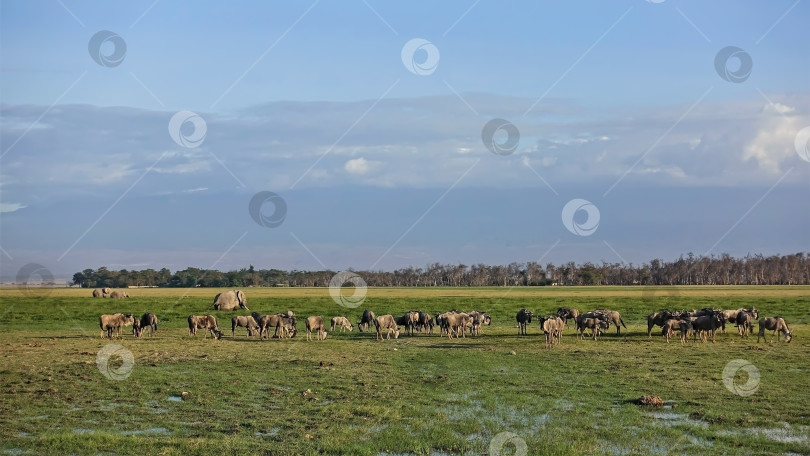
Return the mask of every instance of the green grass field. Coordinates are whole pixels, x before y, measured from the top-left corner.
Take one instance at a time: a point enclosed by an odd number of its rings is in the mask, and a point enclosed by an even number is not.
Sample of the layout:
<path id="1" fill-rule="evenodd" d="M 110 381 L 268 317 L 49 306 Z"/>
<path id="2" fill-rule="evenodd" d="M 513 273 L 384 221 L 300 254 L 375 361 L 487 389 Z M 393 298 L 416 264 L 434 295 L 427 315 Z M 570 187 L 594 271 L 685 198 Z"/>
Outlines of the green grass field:
<path id="1" fill-rule="evenodd" d="M 248 312 L 217 312 L 209 309 L 216 289 L 133 289 L 129 300 L 91 299 L 89 290 L 0 290 L 0 450 L 8 454 L 347 454 L 374 455 L 409 454 L 511 454 L 526 447 L 526 454 L 810 454 L 810 389 L 806 387 L 810 370 L 810 287 L 707 287 L 646 289 L 627 287 L 549 287 L 537 289 L 369 289 L 365 302 L 356 310 L 337 306 L 325 289 L 246 289 L 250 308 L 263 314 L 291 309 L 299 316 L 299 336 L 288 341 L 248 339 L 243 328 L 231 338 L 230 317 Z M 365 308 L 400 315 L 411 308 L 434 312 L 452 309 L 490 311 L 494 321 L 479 338 L 453 339 L 422 335 L 378 343 L 372 333 L 330 333 L 326 341 L 305 342 L 303 317 L 345 315 L 355 322 Z M 734 308 L 756 306 L 762 316 L 784 315 L 795 336 L 790 344 L 741 339 L 733 329 L 714 343 L 666 344 L 657 328 L 651 341 L 646 334 L 646 315 L 653 310 L 712 307 Z M 613 328 L 601 341 L 577 340 L 569 327 L 561 345 L 549 350 L 536 323 L 528 336 L 517 336 L 513 315 L 523 306 L 540 314 L 554 313 L 559 306 L 620 310 L 628 327 L 619 338 Z M 129 312 L 139 315 L 149 310 L 161 320 L 156 337 L 135 339 L 128 330 L 121 340 L 100 340 L 97 316 L 102 313 Z M 215 314 L 225 335 L 221 341 L 188 336 L 186 318 L 190 314 Z M 130 370 L 120 355 L 110 357 L 110 372 L 130 374 L 119 381 L 105 377 L 97 365 L 98 354 L 110 344 L 121 344 L 134 358 Z M 728 389 L 724 383 L 724 367 L 738 359 L 753 364 L 760 374 L 758 383 L 743 368 Z M 654 410 L 631 403 L 645 393 L 660 395 L 670 406 Z M 734 394 L 734 386 L 757 388 L 751 395 Z M 498 452 L 498 443 L 512 437 L 512 441 Z"/>

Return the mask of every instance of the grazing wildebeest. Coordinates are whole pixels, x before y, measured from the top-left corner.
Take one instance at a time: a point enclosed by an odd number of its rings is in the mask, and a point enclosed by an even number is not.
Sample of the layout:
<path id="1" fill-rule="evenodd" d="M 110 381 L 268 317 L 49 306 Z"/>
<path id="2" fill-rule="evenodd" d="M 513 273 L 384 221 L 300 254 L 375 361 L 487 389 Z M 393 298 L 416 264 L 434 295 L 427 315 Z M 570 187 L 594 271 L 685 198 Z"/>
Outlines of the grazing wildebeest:
<path id="1" fill-rule="evenodd" d="M 780 316 L 773 317 L 768 317 L 759 320 L 757 344 L 762 337 L 767 341 L 767 338 L 764 331 L 768 330 L 773 331 L 771 342 L 773 342 L 773 336 L 775 333 L 778 342 L 781 334 L 784 334 L 785 338 L 785 342 L 789 343 L 792 339 L 792 334 L 784 319 Z"/>
<path id="2" fill-rule="evenodd" d="M 323 318 L 322 316 L 310 316 L 305 320 L 306 330 L 306 338 L 308 341 L 312 341 L 312 332 L 317 330 L 317 338 L 320 340 L 325 340 L 327 334 Z"/>
<path id="3" fill-rule="evenodd" d="M 581 313 L 577 310 L 579 309 L 565 307 L 559 307 L 556 315 L 561 318 L 567 327 L 567 319 L 573 319 L 575 323 L 577 319 Z"/>
<path id="4" fill-rule="evenodd" d="M 232 311 L 241 308 L 249 310 L 244 292 L 240 290 L 231 290 L 219 293 L 215 297 L 213 303 L 213 307 L 215 310 L 228 311 Z"/>
<path id="5" fill-rule="evenodd" d="M 296 320 L 294 317 L 284 316 L 280 316 L 274 337 L 281 339 L 295 337 L 297 331 L 296 324 Z"/>
<path id="6" fill-rule="evenodd" d="M 374 321 L 375 325 L 377 334 L 376 340 L 383 340 L 382 331 L 385 330 L 387 334 L 386 335 L 386 340 L 390 340 L 390 335 L 392 331 L 395 337 L 393 338 L 398 339 L 399 333 L 400 335 L 399 329 L 394 317 L 389 314 L 378 316 Z"/>
<path id="7" fill-rule="evenodd" d="M 130 297 L 128 293 L 128 292 L 121 290 L 115 290 L 108 294 L 111 299 L 117 299 L 128 298 Z"/>
<path id="8" fill-rule="evenodd" d="M 658 326 L 663 328 L 665 322 L 673 317 L 672 312 L 666 310 L 652 313 L 647 316 L 648 333 L 648 337 L 651 338 L 651 333 L 654 326 Z"/>
<path id="9" fill-rule="evenodd" d="M 353 326 L 347 318 L 342 316 L 337 317 L 333 317 L 330 322 L 331 331 L 334 332 L 336 327 L 340 327 L 342 332 L 347 328 L 350 332 L 353 331 Z"/>
<path id="10" fill-rule="evenodd" d="M 527 335 L 527 325 L 531 323 L 533 312 L 529 311 L 524 308 L 518 311 L 516 315 L 516 320 L 518 325 L 519 335 Z"/>
<path id="11" fill-rule="evenodd" d="M 584 334 L 586 329 L 592 330 L 592 336 L 593 340 L 597 340 L 601 332 L 609 328 L 609 323 L 607 320 L 593 316 L 592 317 L 587 314 L 582 314 L 577 319 L 577 329 L 580 339 L 584 339 Z"/>
<path id="12" fill-rule="evenodd" d="M 539 317 L 538 320 L 540 328 L 544 333 L 546 348 L 549 348 L 561 342 L 561 336 L 565 323 L 561 317 L 554 315 L 543 317 Z"/>
<path id="13" fill-rule="evenodd" d="M 216 318 L 212 315 L 196 316 L 192 314 L 188 318 L 189 334 L 196 336 L 197 330 L 200 329 L 204 330 L 204 338 L 207 338 L 208 332 L 209 332 L 218 340 L 223 336 L 217 324 Z"/>
<path id="14" fill-rule="evenodd" d="M 376 317 L 373 311 L 368 310 L 364 310 L 360 321 L 357 323 L 359 331 L 362 332 L 369 329 L 371 324 L 373 324 Z"/>
<path id="15" fill-rule="evenodd" d="M 232 337 L 235 337 L 235 327 L 242 327 L 246 328 L 248 337 L 253 336 L 254 332 L 259 333 L 260 329 L 256 321 L 253 316 L 236 316 L 232 318 Z"/>
<path id="16" fill-rule="evenodd" d="M 135 320 L 133 314 L 127 314 L 118 313 L 114 314 L 103 314 L 99 317 L 99 321 L 101 332 L 101 338 L 104 338 L 105 333 L 111 340 L 114 330 L 120 335 L 121 328 L 133 324 Z"/>
<path id="17" fill-rule="evenodd" d="M 149 335 L 152 336 L 157 329 L 158 319 L 154 314 L 148 312 L 143 314 L 139 321 L 138 330 L 136 337 L 140 337 L 145 330 L 149 329 Z M 133 323 L 133 331 L 135 325 Z"/>
<path id="18" fill-rule="evenodd" d="M 294 326 L 295 326 L 295 314 L 289 310 L 285 313 L 279 313 L 267 315 L 262 315 L 256 312 L 251 314 L 256 321 L 260 328 L 260 334 L 263 339 L 269 336 L 269 332 L 268 328 L 272 327 L 276 328 L 274 337 L 278 337 L 279 333 L 278 328 L 282 318 L 291 318 Z"/>
<path id="19" fill-rule="evenodd" d="M 610 322 L 616 326 L 617 331 L 617 335 L 620 335 L 621 328 L 620 325 L 626 329 L 627 328 L 623 321 L 619 312 L 610 310 L 601 309 L 593 310 L 593 313 L 599 313 L 606 316 Z"/>
<path id="20" fill-rule="evenodd" d="M 480 336 L 480 330 L 482 325 L 491 325 L 491 316 L 486 313 L 478 311 L 473 311 L 468 314 L 472 317 L 471 335 L 476 336 Z"/>

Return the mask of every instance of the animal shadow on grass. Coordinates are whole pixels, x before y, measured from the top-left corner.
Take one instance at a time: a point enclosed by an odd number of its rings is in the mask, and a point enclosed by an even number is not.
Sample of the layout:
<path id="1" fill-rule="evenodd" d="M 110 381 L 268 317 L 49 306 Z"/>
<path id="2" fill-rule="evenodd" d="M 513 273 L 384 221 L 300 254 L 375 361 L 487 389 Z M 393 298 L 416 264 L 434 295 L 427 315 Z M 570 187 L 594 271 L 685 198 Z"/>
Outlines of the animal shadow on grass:
<path id="1" fill-rule="evenodd" d="M 433 344 L 424 346 L 424 348 L 435 349 L 463 349 L 480 348 L 473 345 L 465 344 L 466 345 L 446 343 L 440 344 Z"/>

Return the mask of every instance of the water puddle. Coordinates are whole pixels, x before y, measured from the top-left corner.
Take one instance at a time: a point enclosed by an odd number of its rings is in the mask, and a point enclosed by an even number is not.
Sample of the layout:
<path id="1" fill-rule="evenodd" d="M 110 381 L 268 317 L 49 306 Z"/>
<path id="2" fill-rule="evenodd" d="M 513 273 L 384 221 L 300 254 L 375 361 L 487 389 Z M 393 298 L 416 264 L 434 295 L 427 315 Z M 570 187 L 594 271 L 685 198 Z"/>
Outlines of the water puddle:
<path id="1" fill-rule="evenodd" d="M 20 455 L 29 453 L 25 450 L 18 448 L 9 448 L 11 449 L 7 449 L 3 450 L 4 454 L 15 455 Z"/>
<path id="2" fill-rule="evenodd" d="M 79 428 L 73 429 L 73 431 L 76 434 L 88 434 L 96 432 L 95 430 L 91 429 Z"/>
<path id="3" fill-rule="evenodd" d="M 280 429 L 276 427 L 275 427 L 268 430 L 261 430 L 256 432 L 255 435 L 260 437 L 264 437 L 268 436 L 271 437 L 277 435 Z"/>
<path id="4" fill-rule="evenodd" d="M 169 401 L 176 402 L 180 402 L 182 401 L 182 397 L 180 396 L 169 396 L 167 400 Z"/>
<path id="5" fill-rule="evenodd" d="M 690 418 L 688 414 L 681 414 L 670 412 L 651 412 L 647 415 L 659 421 L 659 424 L 670 427 L 681 425 L 690 425 L 703 428 L 708 428 L 708 423 L 703 421 Z"/>
<path id="6" fill-rule="evenodd" d="M 769 439 L 770 440 L 782 443 L 800 443 L 810 447 L 810 436 L 808 436 L 808 426 L 799 426 L 795 428 L 787 423 L 782 423 L 782 427 L 778 428 L 753 428 L 751 430 Z"/>

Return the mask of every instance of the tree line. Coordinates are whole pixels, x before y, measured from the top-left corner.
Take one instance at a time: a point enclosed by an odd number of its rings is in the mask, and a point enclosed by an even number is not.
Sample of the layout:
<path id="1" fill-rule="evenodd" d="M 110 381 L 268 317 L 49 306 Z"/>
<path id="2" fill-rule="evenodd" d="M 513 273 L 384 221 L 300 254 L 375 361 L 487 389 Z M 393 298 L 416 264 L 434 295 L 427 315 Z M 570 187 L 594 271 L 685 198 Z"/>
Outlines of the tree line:
<path id="1" fill-rule="evenodd" d="M 727 254 L 716 256 L 696 256 L 692 253 L 670 262 L 658 259 L 639 265 L 606 262 L 577 264 L 573 262 L 557 265 L 550 263 L 543 265 L 536 262 L 519 263 L 515 262 L 505 265 L 456 265 L 435 263 L 422 268 L 410 267 L 389 271 L 353 271 L 363 279 L 368 286 L 381 287 L 503 286 L 596 285 L 810 285 L 810 256 L 805 252 L 788 255 L 751 255 L 741 258 L 734 258 Z M 120 288 L 132 286 L 151 287 L 246 287 L 257 286 L 326 287 L 337 272 L 332 270 L 308 271 L 269 269 L 255 269 L 251 264 L 249 268 L 224 272 L 190 267 L 173 273 L 168 269 L 121 270 L 117 271 L 106 268 L 86 269 L 73 275 L 73 284 L 88 288 L 107 287 Z"/>

